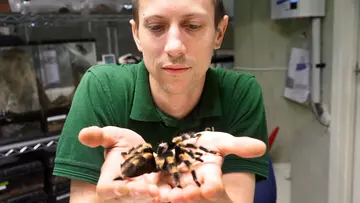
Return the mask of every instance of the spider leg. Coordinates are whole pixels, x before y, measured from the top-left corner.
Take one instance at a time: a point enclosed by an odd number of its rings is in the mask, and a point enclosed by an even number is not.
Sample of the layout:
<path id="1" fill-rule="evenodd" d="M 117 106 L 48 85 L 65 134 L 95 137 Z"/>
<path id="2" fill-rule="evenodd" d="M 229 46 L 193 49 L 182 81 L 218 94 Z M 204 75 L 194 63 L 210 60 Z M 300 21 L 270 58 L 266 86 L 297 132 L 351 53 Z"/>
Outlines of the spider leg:
<path id="1" fill-rule="evenodd" d="M 194 144 L 190 143 L 183 143 L 184 141 L 192 138 L 196 138 L 199 139 L 202 134 L 200 133 L 195 133 L 191 132 L 189 133 L 184 133 L 180 135 L 173 138 L 172 141 L 172 142 L 177 144 L 181 146 L 182 147 L 190 148 L 195 149 L 199 149 L 207 153 L 209 153 L 217 155 L 219 154 L 215 151 L 210 150 L 202 146 L 198 146 Z"/>
<path id="2" fill-rule="evenodd" d="M 140 154 L 140 152 L 134 152 L 132 151 L 136 148 L 132 148 L 130 151 L 126 152 L 121 152 L 122 157 L 125 159 L 129 158 L 129 156 L 127 155 L 129 155 L 133 156 L 137 154 Z"/>
<path id="3" fill-rule="evenodd" d="M 199 149 L 207 153 L 216 154 L 214 155 L 219 155 L 219 153 L 215 151 L 210 150 L 202 146 L 197 146 L 194 144 L 189 143 L 185 143 L 179 142 L 178 144 L 180 147 L 187 148 L 195 149 Z"/>
<path id="4" fill-rule="evenodd" d="M 167 169 L 172 175 L 174 179 L 177 188 L 182 188 L 180 181 L 180 173 L 177 167 L 175 159 L 175 155 L 170 151 L 164 156 L 166 156 L 165 158 Z"/>
<path id="5" fill-rule="evenodd" d="M 179 156 L 180 160 L 182 160 L 190 171 L 191 171 L 192 177 L 194 181 L 198 187 L 201 187 L 201 184 L 199 182 L 195 171 L 190 160 L 189 161 L 189 157 L 192 158 L 189 156 L 184 155 L 186 154 L 180 154 Z"/>
<path id="6" fill-rule="evenodd" d="M 201 133 L 195 133 L 192 132 L 188 133 L 184 133 L 180 135 L 173 138 L 172 141 L 173 143 L 177 143 L 193 138 L 199 138 L 201 135 Z"/>
<path id="7" fill-rule="evenodd" d="M 142 151 L 138 149 L 147 148 L 147 145 L 146 147 L 147 144 L 139 144 L 138 146 L 134 147 L 133 147 L 126 152 L 122 152 L 123 155 L 133 154 L 131 153 Z"/>
<path id="8" fill-rule="evenodd" d="M 204 162 L 203 158 L 202 160 L 201 157 L 195 157 L 194 159 L 200 162 Z"/>
<path id="9" fill-rule="evenodd" d="M 199 149 L 207 153 L 216 154 L 214 155 L 219 155 L 219 153 L 215 151 L 210 150 L 202 146 L 199 146 Z"/>
<path id="10" fill-rule="evenodd" d="M 133 147 L 129 150 L 127 152 L 123 152 L 121 153 L 124 159 L 125 158 L 129 155 L 130 156 L 137 155 L 144 152 L 150 152 L 149 148 L 150 149 L 153 147 L 150 144 L 146 143 L 145 144 L 141 144 L 135 147 Z M 152 150 L 151 151 L 152 153 Z"/>
<path id="11" fill-rule="evenodd" d="M 180 153 L 183 152 L 190 156 L 191 158 L 196 160 L 200 162 L 205 162 L 200 158 L 203 154 L 199 152 L 195 152 L 194 154 L 194 152 L 190 150 L 180 146 L 179 149 L 180 147 Z M 199 156 L 194 156 L 197 155 Z"/>
<path id="12" fill-rule="evenodd" d="M 199 152 L 195 152 L 194 154 L 201 157 L 202 155 L 203 157 L 203 153 Z"/>

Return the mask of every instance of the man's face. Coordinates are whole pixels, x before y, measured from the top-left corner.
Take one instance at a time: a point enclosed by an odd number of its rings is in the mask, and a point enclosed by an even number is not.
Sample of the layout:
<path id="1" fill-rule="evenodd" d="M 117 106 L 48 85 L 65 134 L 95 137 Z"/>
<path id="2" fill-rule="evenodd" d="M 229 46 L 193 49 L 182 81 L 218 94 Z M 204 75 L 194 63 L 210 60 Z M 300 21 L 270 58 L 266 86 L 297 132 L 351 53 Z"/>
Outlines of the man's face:
<path id="1" fill-rule="evenodd" d="M 227 24 L 227 15 L 216 30 L 214 22 L 214 5 L 212 0 L 139 0 L 139 15 L 138 29 L 133 21 L 132 26 L 135 41 L 139 50 L 142 52 L 144 61 L 150 74 L 150 80 L 161 86 L 165 91 L 175 94 L 184 93 L 204 81 L 205 74 L 211 62 L 211 58 L 214 50 L 220 47 Z"/>

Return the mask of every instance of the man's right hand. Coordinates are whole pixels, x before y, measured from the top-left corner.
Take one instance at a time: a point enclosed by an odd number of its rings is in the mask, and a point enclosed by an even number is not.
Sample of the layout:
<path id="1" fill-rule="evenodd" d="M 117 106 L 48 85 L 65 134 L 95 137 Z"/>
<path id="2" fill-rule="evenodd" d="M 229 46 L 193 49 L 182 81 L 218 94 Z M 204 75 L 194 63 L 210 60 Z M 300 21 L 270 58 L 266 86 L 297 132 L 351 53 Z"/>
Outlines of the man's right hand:
<path id="1" fill-rule="evenodd" d="M 144 144 L 145 140 L 137 133 L 128 129 L 110 126 L 101 128 L 93 126 L 93 127 L 84 128 L 79 134 L 79 141 L 83 144 L 89 147 L 96 147 L 101 146 L 105 148 L 105 160 L 102 166 L 98 183 L 96 187 L 96 192 L 101 202 L 132 202 L 136 199 L 146 202 L 151 202 L 159 196 L 159 190 L 157 185 L 159 179 L 158 174 L 147 174 L 128 180 L 113 180 L 121 176 L 120 164 L 125 160 L 122 157 L 121 152 L 127 151 L 131 148 L 140 144 Z"/>

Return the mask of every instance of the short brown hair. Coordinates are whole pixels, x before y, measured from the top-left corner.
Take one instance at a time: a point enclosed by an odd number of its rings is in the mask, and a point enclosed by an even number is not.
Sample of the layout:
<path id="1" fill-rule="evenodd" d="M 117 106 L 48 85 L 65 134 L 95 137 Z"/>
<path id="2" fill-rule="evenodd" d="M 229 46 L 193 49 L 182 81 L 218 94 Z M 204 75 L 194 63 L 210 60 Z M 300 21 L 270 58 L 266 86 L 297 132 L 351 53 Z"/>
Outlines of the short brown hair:
<path id="1" fill-rule="evenodd" d="M 215 28 L 217 29 L 218 24 L 221 22 L 222 18 L 226 15 L 226 11 L 222 0 L 213 0 L 215 11 L 214 13 L 215 17 Z M 138 25 L 139 19 L 138 12 L 138 8 L 139 0 L 132 0 L 133 9 L 132 7 L 133 18 L 137 25 Z"/>

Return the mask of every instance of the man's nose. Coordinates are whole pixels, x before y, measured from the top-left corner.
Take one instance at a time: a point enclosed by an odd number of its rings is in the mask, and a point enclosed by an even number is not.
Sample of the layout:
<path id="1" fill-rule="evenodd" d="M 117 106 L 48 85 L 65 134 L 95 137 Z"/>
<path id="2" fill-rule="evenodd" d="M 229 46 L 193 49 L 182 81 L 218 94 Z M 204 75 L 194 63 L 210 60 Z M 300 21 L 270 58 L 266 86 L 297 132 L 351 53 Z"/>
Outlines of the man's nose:
<path id="1" fill-rule="evenodd" d="M 181 39 L 181 31 L 177 26 L 173 26 L 169 29 L 168 34 L 168 36 L 164 51 L 169 55 L 174 57 L 183 55 L 186 51 L 186 48 Z"/>

